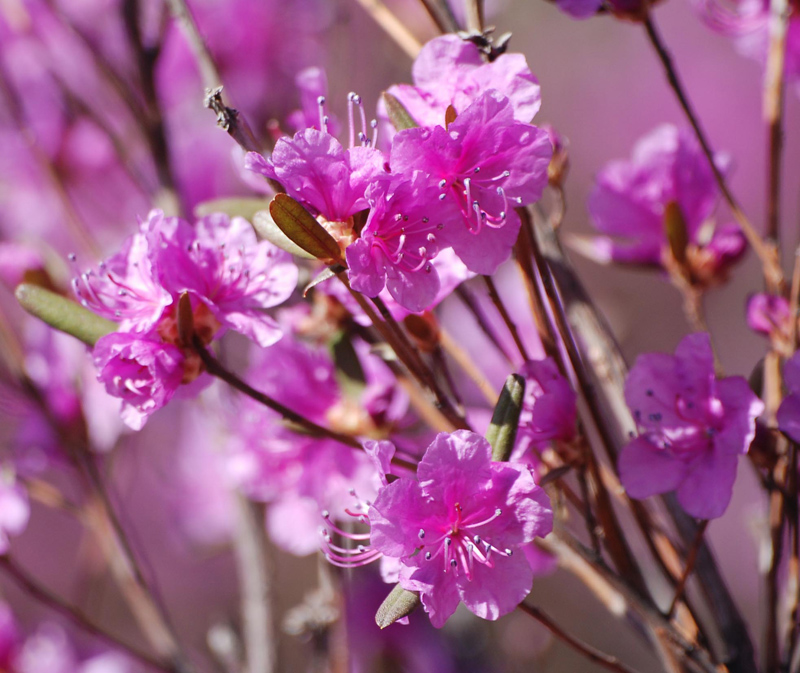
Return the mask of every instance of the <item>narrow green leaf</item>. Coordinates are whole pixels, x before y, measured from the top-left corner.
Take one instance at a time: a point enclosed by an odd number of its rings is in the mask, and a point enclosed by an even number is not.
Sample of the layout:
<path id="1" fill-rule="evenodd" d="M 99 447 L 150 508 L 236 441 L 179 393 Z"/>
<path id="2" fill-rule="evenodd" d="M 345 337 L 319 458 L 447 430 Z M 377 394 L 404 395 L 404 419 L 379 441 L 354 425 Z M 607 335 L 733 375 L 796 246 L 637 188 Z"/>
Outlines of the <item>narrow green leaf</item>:
<path id="1" fill-rule="evenodd" d="M 117 324 L 99 316 L 84 308 L 75 302 L 55 293 L 35 285 L 24 283 L 17 287 L 15 294 L 18 301 L 26 311 L 49 325 L 78 339 L 88 345 L 93 346 L 101 337 L 116 331 Z"/>
<path id="2" fill-rule="evenodd" d="M 485 436 L 492 446 L 492 460 L 497 461 L 507 461 L 513 449 L 525 392 L 525 382 L 523 377 L 514 373 L 507 378 L 494 410 L 491 422 Z"/>
<path id="3" fill-rule="evenodd" d="M 301 204 L 286 194 L 277 194 L 270 204 L 269 212 L 278 228 L 294 243 L 302 249 L 316 258 L 328 264 L 337 263 L 344 264 L 341 251 L 337 242 Z"/>
<path id="4" fill-rule="evenodd" d="M 382 96 L 385 104 L 390 121 L 398 132 L 406 129 L 418 127 L 419 126 L 405 107 L 395 96 L 387 92 L 383 92 Z"/>
<path id="5" fill-rule="evenodd" d="M 316 259 L 315 257 L 304 250 L 291 241 L 281 230 L 274 221 L 268 210 L 261 210 L 255 214 L 251 222 L 256 233 L 259 238 L 266 240 L 278 247 L 298 257 L 306 259 Z"/>
<path id="6" fill-rule="evenodd" d="M 268 206 L 268 200 L 263 198 L 232 197 L 215 199 L 198 203 L 193 210 L 196 217 L 203 217 L 215 213 L 224 213 L 231 217 L 242 217 L 251 221 L 257 212 L 265 210 Z"/>
<path id="7" fill-rule="evenodd" d="M 313 279 L 307 284 L 303 291 L 303 297 L 306 297 L 309 291 L 319 284 L 333 277 L 338 273 L 345 270 L 343 266 L 337 265 L 332 267 L 328 267 L 324 269 Z"/>
<path id="8" fill-rule="evenodd" d="M 376 623 L 382 629 L 387 627 L 396 621 L 408 615 L 422 603 L 418 593 L 407 591 L 397 584 L 380 606 L 376 614 Z"/>
<path id="9" fill-rule="evenodd" d="M 689 239 L 686 222 L 680 207 L 676 202 L 672 201 L 667 204 L 664 215 L 664 223 L 666 234 L 672 254 L 675 259 L 679 264 L 684 265 L 687 260 L 687 247 L 689 243 Z"/>

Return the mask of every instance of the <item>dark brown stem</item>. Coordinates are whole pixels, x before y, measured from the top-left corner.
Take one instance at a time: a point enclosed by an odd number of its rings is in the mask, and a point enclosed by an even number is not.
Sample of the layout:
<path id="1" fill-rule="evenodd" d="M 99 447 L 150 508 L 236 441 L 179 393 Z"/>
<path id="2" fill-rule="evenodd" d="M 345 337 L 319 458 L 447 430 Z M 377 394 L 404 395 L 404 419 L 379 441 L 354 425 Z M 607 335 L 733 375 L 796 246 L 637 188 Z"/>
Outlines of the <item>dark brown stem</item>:
<path id="1" fill-rule="evenodd" d="M 692 127 L 711 168 L 716 181 L 733 215 L 754 251 L 761 260 L 768 289 L 775 292 L 784 286 L 784 277 L 774 249 L 760 237 L 732 194 L 722 173 L 715 162 L 713 152 L 691 104 L 668 51 L 653 20 L 651 12 L 647 12 L 643 21 L 646 32 L 664 68 L 668 81 Z"/>
<path id="2" fill-rule="evenodd" d="M 698 525 L 695 537 L 685 559 L 685 567 L 676 587 L 674 596 L 667 612 L 667 619 L 672 618 L 678 603 L 682 598 L 688 579 L 692 573 L 703 538 L 704 534 L 709 522 L 708 520 L 704 520 Z"/>
<path id="3" fill-rule="evenodd" d="M 591 661 L 608 670 L 618 673 L 636 673 L 634 669 L 630 668 L 615 657 L 607 654 L 580 640 L 565 631 L 545 613 L 538 608 L 522 602 L 517 608 L 535 619 L 544 626 L 556 637 Z"/>
<path id="4" fill-rule="evenodd" d="M 777 247 L 780 236 L 779 226 L 781 167 L 783 144 L 784 71 L 787 31 L 790 11 L 788 0 L 771 0 L 769 26 L 770 41 L 765 74 L 764 97 L 764 113 L 768 128 L 768 144 L 767 229 L 766 234 L 768 241 Z"/>
<path id="5" fill-rule="evenodd" d="M 780 638 L 778 622 L 780 601 L 779 574 L 783 553 L 786 519 L 786 499 L 780 489 L 775 489 L 769 495 L 769 519 L 771 550 L 770 566 L 766 576 L 767 610 L 767 620 L 764 638 L 764 673 L 778 673 L 780 669 Z M 785 454 L 780 456 L 776 466 L 773 471 L 773 479 L 778 484 L 784 483 L 788 470 L 788 458 Z M 784 452 L 787 447 L 785 440 L 781 439 L 779 445 L 783 444 Z"/>
<path id="6" fill-rule="evenodd" d="M 516 345 L 524 361 L 530 360 L 527 350 L 521 338 L 518 330 L 500 296 L 493 280 L 490 276 L 483 276 L 484 281 L 488 290 L 490 298 L 500 314 Z"/>
<path id="7" fill-rule="evenodd" d="M 130 645 L 96 625 L 77 608 L 71 605 L 42 585 L 13 560 L 8 556 L 1 556 L 0 561 L 0 567 L 30 596 L 66 618 L 78 628 L 96 637 L 111 646 L 122 650 L 140 662 L 153 669 L 167 673 L 176 673 L 181 669 L 167 662 L 161 661 L 146 653 Z"/>

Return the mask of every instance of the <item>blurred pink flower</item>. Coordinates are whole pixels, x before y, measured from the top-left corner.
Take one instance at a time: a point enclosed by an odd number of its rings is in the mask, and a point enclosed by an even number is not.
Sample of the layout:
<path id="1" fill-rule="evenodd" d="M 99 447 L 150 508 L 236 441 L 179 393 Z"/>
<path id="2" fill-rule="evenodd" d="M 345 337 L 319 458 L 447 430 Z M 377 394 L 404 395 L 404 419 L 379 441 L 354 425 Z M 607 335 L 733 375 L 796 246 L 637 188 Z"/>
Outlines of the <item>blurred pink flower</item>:
<path id="1" fill-rule="evenodd" d="M 710 340 L 706 332 L 686 336 L 677 347 L 675 356 L 653 352 L 640 356 L 630 371 L 625 388 L 626 399 L 639 429 L 639 435 L 621 451 L 618 466 L 621 481 L 630 497 L 638 499 L 675 490 L 678 500 L 687 513 L 702 520 L 721 516 L 729 504 L 736 474 L 739 455 L 747 452 L 755 434 L 755 419 L 764 410 L 764 404 L 750 389 L 743 377 L 716 378 Z"/>

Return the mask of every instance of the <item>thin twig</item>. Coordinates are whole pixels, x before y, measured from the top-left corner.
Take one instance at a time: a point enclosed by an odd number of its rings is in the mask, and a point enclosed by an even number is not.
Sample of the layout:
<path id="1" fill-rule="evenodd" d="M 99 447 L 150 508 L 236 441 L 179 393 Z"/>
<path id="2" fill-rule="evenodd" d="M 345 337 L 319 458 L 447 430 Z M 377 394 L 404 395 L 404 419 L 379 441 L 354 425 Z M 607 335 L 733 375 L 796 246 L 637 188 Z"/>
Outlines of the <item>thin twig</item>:
<path id="1" fill-rule="evenodd" d="M 671 57 L 657 29 L 650 12 L 647 12 L 643 22 L 648 37 L 664 67 L 668 81 L 691 125 L 705 155 L 722 194 L 740 228 L 762 263 L 764 275 L 768 288 L 774 292 L 784 285 L 784 276 L 774 249 L 760 237 L 739 205 L 729 188 L 725 178 L 715 162 L 713 152 L 685 91 Z"/>
<path id="2" fill-rule="evenodd" d="M 675 593 L 671 603 L 667 612 L 667 618 L 672 618 L 675 612 L 678 603 L 682 598 L 688 579 L 693 571 L 699 549 L 701 545 L 705 531 L 709 522 L 707 519 L 701 522 L 696 531 L 695 538 L 687 554 L 684 570 L 675 589 Z"/>
<path id="3" fill-rule="evenodd" d="M 453 33 L 459 31 L 460 27 L 453 13 L 448 4 L 447 0 L 420 0 L 423 5 L 441 33 Z"/>
<path id="4" fill-rule="evenodd" d="M 98 626 L 77 608 L 71 605 L 42 585 L 30 575 L 18 564 L 8 556 L 1 556 L 0 561 L 0 567 L 28 594 L 35 599 L 66 618 L 77 627 L 86 632 L 95 636 L 109 645 L 120 649 L 142 663 L 153 669 L 170 673 L 176 673 L 179 669 L 168 662 L 161 661 L 114 636 Z"/>
<path id="5" fill-rule="evenodd" d="M 223 381 L 235 389 L 279 414 L 286 420 L 317 436 L 329 438 L 347 446 L 358 449 L 363 449 L 361 442 L 355 438 L 321 426 L 299 414 L 265 394 L 253 388 L 233 373 L 226 369 L 205 347 L 195 335 L 193 347 L 198 354 L 209 374 Z"/>
<path id="6" fill-rule="evenodd" d="M 489 276 L 484 275 L 483 278 L 491 299 L 501 316 L 515 343 L 524 361 L 529 361 L 530 357 L 524 344 L 521 338 L 518 330 L 500 296 L 493 279 Z"/>
<path id="7" fill-rule="evenodd" d="M 616 673 L 636 673 L 634 669 L 630 668 L 615 657 L 607 654 L 580 640 L 565 631 L 545 613 L 540 609 L 525 603 L 518 604 L 518 609 L 532 617 L 548 629 L 552 634 L 591 661 L 600 666 Z"/>

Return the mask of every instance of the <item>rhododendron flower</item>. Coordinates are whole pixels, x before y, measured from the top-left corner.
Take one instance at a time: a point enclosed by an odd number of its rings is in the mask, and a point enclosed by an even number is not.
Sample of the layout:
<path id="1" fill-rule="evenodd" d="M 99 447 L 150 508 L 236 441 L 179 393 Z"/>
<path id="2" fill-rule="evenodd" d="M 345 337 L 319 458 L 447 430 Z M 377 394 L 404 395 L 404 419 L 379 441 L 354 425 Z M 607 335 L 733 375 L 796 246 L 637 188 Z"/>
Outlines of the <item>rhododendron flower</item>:
<path id="1" fill-rule="evenodd" d="M 590 256 L 601 262 L 618 262 L 662 266 L 668 246 L 665 224 L 665 215 L 670 204 L 677 205 L 686 227 L 688 242 L 693 246 L 704 245 L 712 258 L 699 261 L 700 266 L 711 264 L 715 269 L 738 258 L 744 250 L 744 240 L 740 232 L 721 228 L 710 237 L 703 225 L 712 214 L 718 199 L 718 191 L 712 171 L 691 129 L 663 124 L 638 142 L 634 148 L 631 160 L 610 161 L 598 174 L 596 185 L 589 198 L 588 208 L 597 229 L 610 237 L 603 236 L 594 239 Z M 716 236 L 723 236 L 725 240 L 715 241 Z"/>
<path id="2" fill-rule="evenodd" d="M 419 464 L 416 478 L 402 477 L 382 488 L 369 511 L 372 547 L 377 551 L 400 560 L 399 582 L 405 589 L 418 592 L 434 626 L 441 627 L 461 602 L 480 618 L 493 620 L 513 610 L 530 592 L 533 574 L 530 564 L 519 548 L 538 537 L 548 534 L 552 527 L 552 512 L 546 493 L 536 485 L 527 467 L 491 461 L 491 446 L 486 439 L 472 432 L 460 430 L 437 435 Z"/>
<path id="3" fill-rule="evenodd" d="M 245 335 L 261 346 L 269 346 L 282 337 L 282 328 L 264 311 L 283 303 L 291 294 L 297 285 L 297 269 L 288 253 L 265 241 L 258 242 L 251 225 L 242 218 L 229 218 L 221 213 L 201 218 L 194 226 L 181 219 L 151 217 L 149 231 L 159 283 L 176 298 L 186 291 L 193 300 L 196 316 L 201 318 L 205 308 L 221 326 L 228 327 Z M 204 323 L 213 329 L 213 322 L 205 318 Z M 205 341 L 214 336 L 212 332 Z"/>
<path id="4" fill-rule="evenodd" d="M 451 104 L 459 114 L 464 112 L 477 98 L 490 89 L 495 90 L 509 99 L 514 118 L 522 122 L 530 122 L 541 106 L 539 83 L 529 69 L 523 54 L 502 54 L 491 63 L 487 63 L 475 45 L 454 35 L 445 35 L 429 41 L 420 52 L 412 67 L 413 85 L 400 84 L 389 88 L 388 92 L 402 103 L 417 124 L 424 127 L 444 125 L 446 110 Z"/>
<path id="5" fill-rule="evenodd" d="M 621 482 L 630 496 L 638 499 L 674 490 L 681 505 L 690 515 L 702 519 L 716 518 L 723 514 L 730 501 L 739 455 L 746 453 L 755 434 L 755 420 L 765 407 L 741 376 L 716 379 L 710 339 L 706 332 L 686 336 L 676 349 L 675 356 L 658 353 L 645 354 L 638 358 L 626 381 L 625 396 L 640 432 L 621 452 L 618 465 Z"/>
<path id="6" fill-rule="evenodd" d="M 570 441 L 575 435 L 576 413 L 576 395 L 569 383 L 560 373 L 556 364 L 552 358 L 528 362 L 518 371 L 525 379 L 526 384 L 522 410 L 520 416 L 515 454 L 522 457 L 530 447 L 540 447 L 553 440 Z"/>
<path id="7" fill-rule="evenodd" d="M 141 429 L 149 416 L 169 402 L 184 379 L 185 356 L 178 347 L 149 336 L 123 332 L 115 332 L 99 339 L 93 350 L 93 359 L 98 371 L 98 380 L 104 384 L 109 394 L 122 400 L 122 416 L 124 423 L 135 430 Z"/>
<path id="8" fill-rule="evenodd" d="M 73 286 L 83 305 L 97 313 L 118 321 L 123 331 L 149 332 L 156 325 L 164 338 L 173 330 L 178 297 L 185 292 L 190 295 L 195 315 L 195 325 L 207 344 L 222 325 L 241 332 L 263 346 L 273 344 L 281 335 L 281 329 L 264 311 L 281 303 L 289 297 L 296 286 L 297 270 L 288 254 L 265 241 L 258 242 L 250 224 L 245 219 L 216 214 L 203 218 L 193 225 L 155 210 L 141 224 L 139 232 L 125 241 L 122 251 L 74 280 Z"/>
<path id="9" fill-rule="evenodd" d="M 444 210 L 438 200 L 438 191 L 422 172 L 415 172 L 409 179 L 404 176 L 391 181 L 385 180 L 375 184 L 367 191 L 371 208 L 369 216 L 360 238 L 350 245 L 346 251 L 351 288 L 374 298 L 386 287 L 394 300 L 401 306 L 415 313 L 427 308 L 434 302 L 440 287 L 439 275 L 432 262 L 439 252 L 439 242 L 437 235 L 445 226 L 442 221 Z"/>
<path id="10" fill-rule="evenodd" d="M 532 125 L 515 120 L 510 100 L 495 90 L 481 95 L 447 127 L 413 128 L 397 133 L 392 144 L 391 167 L 393 172 L 409 175 L 414 171 L 424 172 L 439 188 L 439 200 L 450 210 L 439 238 L 450 245 L 470 270 L 482 274 L 491 274 L 507 259 L 518 234 L 520 223 L 514 208 L 538 201 L 547 182 L 547 169 L 553 151 L 547 133 Z"/>
<path id="11" fill-rule="evenodd" d="M 784 367 L 784 383 L 788 391 L 777 412 L 777 418 L 779 429 L 796 442 L 800 442 L 800 353 L 795 353 L 786 363 Z"/>

